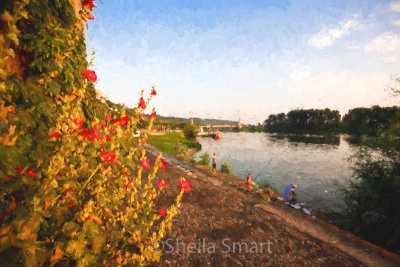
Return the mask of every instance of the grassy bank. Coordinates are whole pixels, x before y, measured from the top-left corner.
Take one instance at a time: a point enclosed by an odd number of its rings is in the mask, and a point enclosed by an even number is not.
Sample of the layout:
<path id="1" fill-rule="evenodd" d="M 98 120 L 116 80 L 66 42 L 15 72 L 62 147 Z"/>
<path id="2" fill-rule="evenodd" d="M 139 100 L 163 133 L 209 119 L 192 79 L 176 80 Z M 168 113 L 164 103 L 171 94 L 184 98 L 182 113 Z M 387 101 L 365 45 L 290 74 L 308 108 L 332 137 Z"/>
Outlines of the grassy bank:
<path id="1" fill-rule="evenodd" d="M 148 143 L 156 147 L 162 151 L 171 155 L 176 156 L 190 162 L 193 154 L 201 149 L 201 144 L 194 139 L 187 139 L 182 133 L 178 133 L 174 132 L 172 133 L 166 133 L 163 135 L 153 135 L 148 138 Z"/>

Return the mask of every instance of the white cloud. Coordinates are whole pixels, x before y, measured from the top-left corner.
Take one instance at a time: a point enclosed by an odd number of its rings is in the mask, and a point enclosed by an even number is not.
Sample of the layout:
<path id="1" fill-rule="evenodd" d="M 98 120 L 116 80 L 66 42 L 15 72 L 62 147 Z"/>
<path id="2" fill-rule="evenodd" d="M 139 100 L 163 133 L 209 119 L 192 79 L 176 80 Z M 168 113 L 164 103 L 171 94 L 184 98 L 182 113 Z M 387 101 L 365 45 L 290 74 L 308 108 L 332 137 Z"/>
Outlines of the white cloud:
<path id="1" fill-rule="evenodd" d="M 362 48 L 360 45 L 353 44 L 349 44 L 345 46 L 346 49 L 351 50 L 358 50 Z"/>
<path id="2" fill-rule="evenodd" d="M 393 23 L 392 24 L 396 26 L 400 26 L 400 20 L 395 20 L 391 22 Z"/>
<path id="3" fill-rule="evenodd" d="M 399 52 L 400 50 L 400 36 L 395 34 L 391 32 L 386 32 L 376 37 L 369 43 L 365 45 L 364 50 L 366 52 L 386 53 L 395 52 Z"/>
<path id="4" fill-rule="evenodd" d="M 309 45 L 320 49 L 324 48 L 331 45 L 338 39 L 344 35 L 349 33 L 352 29 L 361 27 L 358 21 L 353 19 L 349 19 L 351 20 L 344 21 L 340 23 L 339 27 L 335 28 L 325 28 L 315 35 L 309 40 Z"/>
<path id="5" fill-rule="evenodd" d="M 399 58 L 397 57 L 399 56 L 386 56 L 388 57 L 384 57 L 383 60 L 384 63 L 390 63 L 397 62 Z"/>
<path id="6" fill-rule="evenodd" d="M 310 71 L 294 71 L 290 73 L 290 77 L 292 80 L 296 80 L 298 81 L 303 80 L 309 77 L 310 77 L 311 73 Z"/>
<path id="7" fill-rule="evenodd" d="M 393 11 L 400 12 L 400 1 L 396 1 L 398 2 L 391 2 L 390 5 L 390 9 Z"/>

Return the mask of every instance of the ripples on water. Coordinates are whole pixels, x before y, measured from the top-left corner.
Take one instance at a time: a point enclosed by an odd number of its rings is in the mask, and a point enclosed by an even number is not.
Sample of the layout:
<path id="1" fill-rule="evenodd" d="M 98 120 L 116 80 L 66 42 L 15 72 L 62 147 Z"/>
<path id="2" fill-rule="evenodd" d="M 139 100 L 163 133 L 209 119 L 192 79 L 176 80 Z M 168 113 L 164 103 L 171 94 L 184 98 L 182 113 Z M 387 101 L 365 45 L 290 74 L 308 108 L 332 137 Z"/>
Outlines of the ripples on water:
<path id="1" fill-rule="evenodd" d="M 203 149 L 193 156 L 197 161 L 202 153 L 207 152 L 211 155 L 217 153 L 220 166 L 223 161 L 233 166 L 234 175 L 244 179 L 250 170 L 258 184 L 268 184 L 281 193 L 289 183 L 297 184 L 298 196 L 301 202 L 305 202 L 315 208 L 320 208 L 324 205 L 333 206 L 337 203 L 335 180 L 342 185 L 352 175 L 347 158 L 357 151 L 358 147 L 348 143 L 343 135 L 326 137 L 311 135 L 280 135 L 265 133 L 240 133 L 222 133 L 220 140 L 216 141 L 211 138 L 197 138 Z"/>

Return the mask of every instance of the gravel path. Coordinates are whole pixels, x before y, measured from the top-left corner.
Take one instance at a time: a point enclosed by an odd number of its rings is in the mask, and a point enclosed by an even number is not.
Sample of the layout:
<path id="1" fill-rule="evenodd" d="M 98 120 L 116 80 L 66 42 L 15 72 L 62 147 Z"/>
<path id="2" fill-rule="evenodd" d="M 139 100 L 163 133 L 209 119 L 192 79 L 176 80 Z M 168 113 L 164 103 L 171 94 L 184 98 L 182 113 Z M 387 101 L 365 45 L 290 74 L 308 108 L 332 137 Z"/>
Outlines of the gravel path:
<path id="1" fill-rule="evenodd" d="M 172 202 L 178 189 L 171 188 L 175 184 L 179 184 L 180 177 L 184 177 L 191 183 L 192 189 L 183 196 L 180 213 L 175 217 L 171 234 L 162 240 L 164 248 L 161 260 L 157 265 L 162 266 L 365 266 L 396 266 L 394 262 L 388 259 L 399 260 L 396 265 L 400 266 L 400 260 L 394 255 L 357 238 L 346 232 L 351 239 L 341 236 L 344 245 L 357 246 L 351 250 L 347 251 L 345 246 L 341 246 L 334 240 L 321 238 L 317 231 L 322 231 L 325 236 L 331 234 L 338 235 L 344 231 L 327 226 L 327 224 L 295 210 L 276 203 L 258 204 L 260 197 L 255 193 L 249 193 L 244 190 L 244 182 L 239 180 L 239 186 L 235 186 L 226 181 L 226 177 L 209 175 L 205 172 L 169 155 L 164 154 L 167 164 L 167 169 L 159 169 L 156 180 L 165 179 L 170 186 L 157 201 L 157 205 L 168 207 Z M 159 150 L 149 146 L 145 149 L 150 155 L 155 156 Z M 312 227 L 314 231 L 307 231 L 304 227 Z M 291 216 L 284 216 L 287 211 Z M 318 227 L 313 227 L 314 220 Z M 380 258 L 374 261 L 374 256 Z M 349 239 L 354 240 L 348 244 Z M 372 256 L 367 257 L 368 253 Z"/>

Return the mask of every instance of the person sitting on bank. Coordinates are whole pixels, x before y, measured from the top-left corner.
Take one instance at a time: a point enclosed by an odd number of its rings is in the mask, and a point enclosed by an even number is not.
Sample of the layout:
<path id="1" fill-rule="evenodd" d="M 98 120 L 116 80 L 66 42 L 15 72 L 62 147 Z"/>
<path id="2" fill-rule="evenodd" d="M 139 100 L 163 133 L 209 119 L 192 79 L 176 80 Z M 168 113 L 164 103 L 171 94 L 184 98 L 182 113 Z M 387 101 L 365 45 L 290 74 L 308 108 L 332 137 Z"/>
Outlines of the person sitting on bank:
<path id="1" fill-rule="evenodd" d="M 252 183 L 251 179 L 252 181 L 252 176 L 250 172 L 247 177 L 247 181 L 246 183 L 248 192 L 249 190 L 250 192 L 253 188 Z"/>
<path id="2" fill-rule="evenodd" d="M 212 159 L 212 163 L 213 173 L 217 172 L 216 171 L 217 165 L 217 157 L 216 153 L 214 153 Z"/>
<path id="3" fill-rule="evenodd" d="M 283 196 L 286 200 L 288 202 L 291 204 L 295 204 L 297 202 L 296 187 L 298 186 L 291 184 L 288 186 L 287 186 L 283 194 Z"/>

